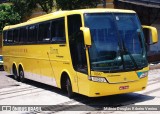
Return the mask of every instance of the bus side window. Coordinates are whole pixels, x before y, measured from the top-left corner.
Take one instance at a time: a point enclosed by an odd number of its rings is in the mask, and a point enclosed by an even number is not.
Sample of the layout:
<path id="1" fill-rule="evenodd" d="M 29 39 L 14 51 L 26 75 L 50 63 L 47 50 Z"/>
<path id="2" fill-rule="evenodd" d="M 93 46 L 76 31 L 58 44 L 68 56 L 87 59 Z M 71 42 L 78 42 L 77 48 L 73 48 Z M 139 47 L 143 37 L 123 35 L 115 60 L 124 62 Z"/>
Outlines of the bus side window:
<path id="1" fill-rule="evenodd" d="M 12 30 L 9 30 L 7 36 L 7 44 L 12 44 L 13 42 L 13 35 Z"/>
<path id="2" fill-rule="evenodd" d="M 51 42 L 56 43 L 65 43 L 66 42 L 65 33 L 65 25 L 64 18 L 60 18 L 60 19 L 53 20 L 51 26 Z"/>
<path id="3" fill-rule="evenodd" d="M 37 25 L 32 25 L 28 27 L 28 42 L 31 43 L 36 43 L 37 41 L 37 33 L 38 29 Z"/>
<path id="4" fill-rule="evenodd" d="M 13 40 L 14 44 L 17 44 L 19 41 L 19 29 L 14 29 L 13 32 Z"/>
<path id="5" fill-rule="evenodd" d="M 43 43 L 51 41 L 50 40 L 50 22 L 45 22 L 40 24 L 39 23 L 38 37 L 38 42 L 42 42 Z"/>
<path id="6" fill-rule="evenodd" d="M 3 31 L 3 45 L 6 45 L 7 41 L 7 32 L 9 31 Z"/>
<path id="7" fill-rule="evenodd" d="M 75 15 L 71 15 L 67 17 L 68 23 L 68 31 L 69 39 L 70 51 L 72 60 L 73 68 L 77 71 L 85 73 L 87 73 L 87 69 L 86 54 L 85 50 L 84 39 L 82 31 L 80 29 L 81 25 L 82 27 L 81 16 L 77 14 Z"/>
<path id="8" fill-rule="evenodd" d="M 20 27 L 19 38 L 19 43 L 23 44 L 27 43 L 27 27 L 22 27 L 21 29 Z"/>

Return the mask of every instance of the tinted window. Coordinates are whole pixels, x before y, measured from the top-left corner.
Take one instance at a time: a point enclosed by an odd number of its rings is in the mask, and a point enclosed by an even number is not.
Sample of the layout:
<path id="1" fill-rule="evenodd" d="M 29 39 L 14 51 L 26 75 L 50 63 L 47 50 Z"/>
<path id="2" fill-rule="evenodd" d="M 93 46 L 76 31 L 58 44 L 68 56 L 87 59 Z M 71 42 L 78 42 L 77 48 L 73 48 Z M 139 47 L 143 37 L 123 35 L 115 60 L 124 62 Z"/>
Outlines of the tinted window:
<path id="1" fill-rule="evenodd" d="M 4 46 L 7 42 L 7 31 L 3 31 L 3 44 Z"/>
<path id="2" fill-rule="evenodd" d="M 7 36 L 7 43 L 12 43 L 13 41 L 13 37 L 12 30 L 9 30 Z"/>
<path id="3" fill-rule="evenodd" d="M 20 28 L 19 38 L 19 42 L 22 43 L 26 43 L 27 41 L 27 27 L 24 27 Z"/>
<path id="4" fill-rule="evenodd" d="M 52 42 L 57 42 L 61 43 L 66 41 L 65 36 L 65 27 L 64 18 L 60 18 L 62 19 L 53 20 L 51 26 L 51 38 Z"/>
<path id="5" fill-rule="evenodd" d="M 39 28 L 38 37 L 38 41 L 41 42 L 49 42 L 50 40 L 50 22 L 45 22 L 40 24 L 39 23 Z"/>
<path id="6" fill-rule="evenodd" d="M 13 41 L 14 43 L 18 43 L 19 41 L 19 29 L 14 29 L 13 32 Z"/>
<path id="7" fill-rule="evenodd" d="M 30 42 L 35 43 L 37 40 L 37 25 L 32 25 L 28 27 L 28 42 Z"/>

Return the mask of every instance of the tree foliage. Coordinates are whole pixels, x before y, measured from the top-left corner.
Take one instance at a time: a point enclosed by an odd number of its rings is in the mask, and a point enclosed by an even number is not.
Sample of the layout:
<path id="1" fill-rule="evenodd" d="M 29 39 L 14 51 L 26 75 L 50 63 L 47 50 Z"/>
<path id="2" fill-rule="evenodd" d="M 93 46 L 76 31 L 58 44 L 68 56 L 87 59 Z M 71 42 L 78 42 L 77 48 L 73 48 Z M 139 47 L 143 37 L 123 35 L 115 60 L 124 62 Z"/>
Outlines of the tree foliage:
<path id="1" fill-rule="evenodd" d="M 42 10 L 46 12 L 47 13 L 51 12 L 53 8 L 53 7 L 55 4 L 54 0 L 7 0 L 11 3 L 9 4 L 0 4 L 0 31 L 2 31 L 2 28 L 7 25 L 15 24 L 20 22 L 24 22 L 22 21 L 26 19 L 25 18 L 30 16 L 35 8 L 37 8 L 38 5 L 41 6 Z"/>
<path id="2" fill-rule="evenodd" d="M 39 4 L 44 12 L 49 13 L 52 11 L 55 6 L 56 5 L 55 0 L 37 0 L 37 4 Z"/>
<path id="3" fill-rule="evenodd" d="M 91 8 L 96 7 L 100 0 L 7 0 L 12 4 L 0 4 L 0 31 L 6 25 L 15 24 L 21 22 L 27 17 L 31 15 L 33 10 L 38 7 L 40 6 L 44 12 L 48 13 L 52 11 L 55 7 L 59 9 L 66 10 L 80 9 L 85 8 Z"/>
<path id="4" fill-rule="evenodd" d="M 34 8 L 35 10 L 36 6 L 36 1 L 34 0 L 9 0 L 13 5 L 14 11 L 16 12 L 21 16 L 21 20 L 22 20 L 28 16 L 30 16 Z"/>
<path id="5" fill-rule="evenodd" d="M 99 0 L 56 0 L 57 7 L 60 9 L 65 10 L 67 10 L 80 9 L 85 8 L 93 8 L 97 6 L 97 4 L 101 1 Z"/>
<path id="6" fill-rule="evenodd" d="M 11 25 L 19 22 L 21 17 L 18 13 L 13 10 L 13 6 L 9 4 L 0 4 L 0 33 L 2 31 L 3 27 L 7 25 Z"/>
<path id="7" fill-rule="evenodd" d="M 55 0 L 9 0 L 12 4 L 13 2 L 13 4 L 15 11 L 17 11 L 22 17 L 22 19 L 26 17 L 24 16 L 29 16 L 36 7 L 37 9 L 38 4 L 42 9 L 43 11 L 47 13 L 51 12 L 53 8 L 55 5 Z"/>

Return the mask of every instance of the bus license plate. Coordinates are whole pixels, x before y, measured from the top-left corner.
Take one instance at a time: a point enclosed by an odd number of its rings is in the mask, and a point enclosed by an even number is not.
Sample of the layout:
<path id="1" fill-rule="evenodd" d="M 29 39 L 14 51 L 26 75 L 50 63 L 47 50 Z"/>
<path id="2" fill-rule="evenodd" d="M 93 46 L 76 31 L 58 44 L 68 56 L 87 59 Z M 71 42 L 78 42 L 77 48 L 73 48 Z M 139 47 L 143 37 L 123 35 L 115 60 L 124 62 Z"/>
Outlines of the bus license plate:
<path id="1" fill-rule="evenodd" d="M 129 89 L 129 86 L 121 86 L 120 85 L 119 90 L 122 90 Z"/>

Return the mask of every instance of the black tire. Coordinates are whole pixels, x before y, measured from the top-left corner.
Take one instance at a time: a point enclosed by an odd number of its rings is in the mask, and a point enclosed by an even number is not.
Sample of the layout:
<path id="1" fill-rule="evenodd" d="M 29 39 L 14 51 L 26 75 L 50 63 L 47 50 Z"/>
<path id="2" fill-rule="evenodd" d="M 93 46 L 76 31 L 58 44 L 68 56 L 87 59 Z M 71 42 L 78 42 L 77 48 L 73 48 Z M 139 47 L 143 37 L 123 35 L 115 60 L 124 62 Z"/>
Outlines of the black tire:
<path id="1" fill-rule="evenodd" d="M 73 94 L 71 82 L 69 78 L 67 78 L 66 81 L 66 87 L 67 93 L 69 98 L 72 98 L 74 94 Z"/>
<path id="2" fill-rule="evenodd" d="M 14 79 L 18 81 L 18 76 L 17 71 L 15 66 L 14 64 L 12 69 L 14 78 Z"/>
<path id="3" fill-rule="evenodd" d="M 24 72 L 22 68 L 20 66 L 19 73 L 19 79 L 22 83 L 23 82 L 25 81 Z"/>

